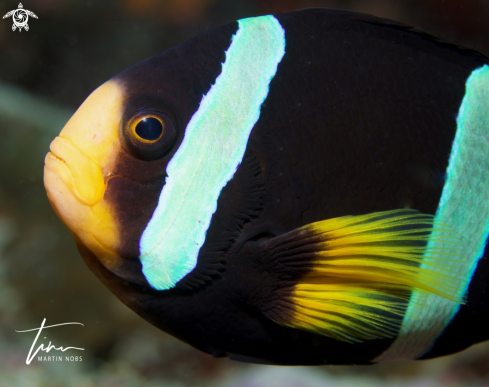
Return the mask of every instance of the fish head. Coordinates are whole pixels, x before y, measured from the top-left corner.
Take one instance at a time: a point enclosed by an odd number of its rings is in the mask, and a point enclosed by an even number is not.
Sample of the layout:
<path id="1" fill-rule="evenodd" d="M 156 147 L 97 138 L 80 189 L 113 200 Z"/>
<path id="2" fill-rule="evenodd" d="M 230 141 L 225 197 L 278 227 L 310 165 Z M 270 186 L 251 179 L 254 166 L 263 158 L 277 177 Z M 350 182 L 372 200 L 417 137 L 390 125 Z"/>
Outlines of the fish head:
<path id="1" fill-rule="evenodd" d="M 199 70 L 193 71 L 180 63 L 173 49 L 132 66 L 97 88 L 83 103 L 50 145 L 50 150 L 45 159 L 44 182 L 49 200 L 56 213 L 74 236 L 81 253 L 89 251 L 108 269 L 119 277 L 134 283 L 148 285 L 141 271 L 140 253 L 140 239 L 156 207 L 167 176 L 167 166 L 183 138 L 183 130 L 197 108 L 206 86 L 201 82 Z M 204 79 L 208 78 L 208 86 L 216 75 L 205 70 Z M 179 51 L 196 50 L 188 45 Z"/>

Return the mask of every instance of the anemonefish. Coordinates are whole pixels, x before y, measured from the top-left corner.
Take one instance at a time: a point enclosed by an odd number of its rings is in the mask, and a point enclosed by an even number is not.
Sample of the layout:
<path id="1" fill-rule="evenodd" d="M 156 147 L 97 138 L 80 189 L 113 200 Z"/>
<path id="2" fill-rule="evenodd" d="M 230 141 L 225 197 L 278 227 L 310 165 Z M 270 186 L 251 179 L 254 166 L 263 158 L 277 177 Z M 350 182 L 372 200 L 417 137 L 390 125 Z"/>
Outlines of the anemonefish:
<path id="1" fill-rule="evenodd" d="M 137 63 L 100 86 L 89 96 L 52 143 L 45 160 L 44 182 L 51 204 L 73 235 L 86 264 L 121 301 L 159 328 L 209 354 L 251 362 L 275 364 L 363 364 L 406 359 L 427 359 L 456 352 L 489 338 L 489 267 L 486 250 L 489 226 L 489 59 L 477 52 L 451 44 L 399 23 L 347 11 L 309 9 L 285 14 L 244 19 L 201 34 L 169 50 Z"/>

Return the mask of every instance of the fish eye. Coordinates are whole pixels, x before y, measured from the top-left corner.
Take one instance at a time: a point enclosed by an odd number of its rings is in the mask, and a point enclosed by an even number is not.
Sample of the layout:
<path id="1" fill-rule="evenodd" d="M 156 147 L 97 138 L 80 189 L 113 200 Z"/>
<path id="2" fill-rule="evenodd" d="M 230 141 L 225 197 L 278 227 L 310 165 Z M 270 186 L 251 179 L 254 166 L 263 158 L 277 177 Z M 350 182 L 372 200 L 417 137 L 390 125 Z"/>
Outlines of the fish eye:
<path id="1" fill-rule="evenodd" d="M 148 161 L 156 160 L 165 156 L 169 151 L 174 143 L 177 136 L 177 132 L 173 121 L 170 116 L 160 111 L 156 110 L 145 109 L 145 110 L 136 112 L 123 126 L 123 135 L 127 150 L 135 157 Z"/>
<path id="2" fill-rule="evenodd" d="M 164 132 L 163 123 L 157 118 L 149 116 L 142 119 L 137 124 L 135 128 L 136 133 L 141 139 L 149 141 L 154 141 L 158 139 Z"/>

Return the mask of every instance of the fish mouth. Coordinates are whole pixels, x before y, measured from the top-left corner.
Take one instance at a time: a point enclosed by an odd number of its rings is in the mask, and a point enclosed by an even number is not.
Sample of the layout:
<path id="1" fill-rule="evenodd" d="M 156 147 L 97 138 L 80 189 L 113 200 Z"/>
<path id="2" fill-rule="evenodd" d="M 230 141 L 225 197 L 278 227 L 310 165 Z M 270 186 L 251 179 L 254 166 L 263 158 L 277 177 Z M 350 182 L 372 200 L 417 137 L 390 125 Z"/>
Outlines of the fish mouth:
<path id="1" fill-rule="evenodd" d="M 119 238 L 115 219 L 108 203 L 102 200 L 106 186 L 102 176 L 102 172 L 98 173 L 93 161 L 79 150 L 74 148 L 70 140 L 62 137 L 57 137 L 51 145 L 51 150 L 57 153 L 50 152 L 46 155 L 44 177 L 45 186 L 50 203 L 58 216 L 65 224 L 74 236 L 80 253 L 84 258 L 91 254 L 95 255 L 104 266 L 114 274 L 127 281 L 143 286 L 149 286 L 142 275 L 139 260 L 129 259 L 122 259 L 117 248 Z M 76 183 L 81 177 L 83 186 Z"/>
<path id="2" fill-rule="evenodd" d="M 95 161 L 74 145 L 70 138 L 58 136 L 51 144 L 50 151 L 45 157 L 44 176 L 44 183 L 49 201 L 57 215 L 74 235 L 101 260 L 104 265 L 110 269 L 117 267 L 119 258 L 116 249 L 118 238 L 117 228 L 112 212 L 103 199 L 106 188 L 101 168 Z"/>
<path id="3" fill-rule="evenodd" d="M 44 175 L 44 183 L 49 201 L 57 215 L 79 242 L 94 254 L 105 267 L 112 271 L 116 271 L 122 259 L 120 252 L 121 234 L 118 215 L 108 192 L 108 183 L 117 162 L 120 149 L 119 130 L 123 114 L 125 88 L 115 81 L 108 81 L 95 90 L 85 101 L 66 124 L 58 136 L 52 141 L 49 153 L 45 156 Z"/>
<path id="4" fill-rule="evenodd" d="M 69 138 L 57 136 L 50 146 L 50 152 L 46 155 L 45 162 L 45 171 L 52 171 L 68 189 L 75 198 L 82 204 L 91 207 L 103 199 L 106 187 L 101 169 L 99 165 L 74 145 Z"/>

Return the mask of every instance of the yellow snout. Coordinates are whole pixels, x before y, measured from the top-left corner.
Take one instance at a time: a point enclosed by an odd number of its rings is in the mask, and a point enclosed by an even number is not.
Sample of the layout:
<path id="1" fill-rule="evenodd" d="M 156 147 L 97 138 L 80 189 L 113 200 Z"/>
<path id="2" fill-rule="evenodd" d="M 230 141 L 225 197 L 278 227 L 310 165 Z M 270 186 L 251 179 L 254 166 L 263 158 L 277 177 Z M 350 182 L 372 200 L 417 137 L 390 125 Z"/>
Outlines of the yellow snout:
<path id="1" fill-rule="evenodd" d="M 44 182 L 48 197 L 57 214 L 69 229 L 87 248 L 91 250 L 108 269 L 116 267 L 119 258 L 116 252 L 119 244 L 119 232 L 116 218 L 110 204 L 104 198 L 108 179 L 121 149 L 118 133 L 122 115 L 123 89 L 115 82 L 110 80 L 94 91 L 80 107 L 63 129 L 58 137 L 51 143 L 50 150 L 45 159 Z"/>

